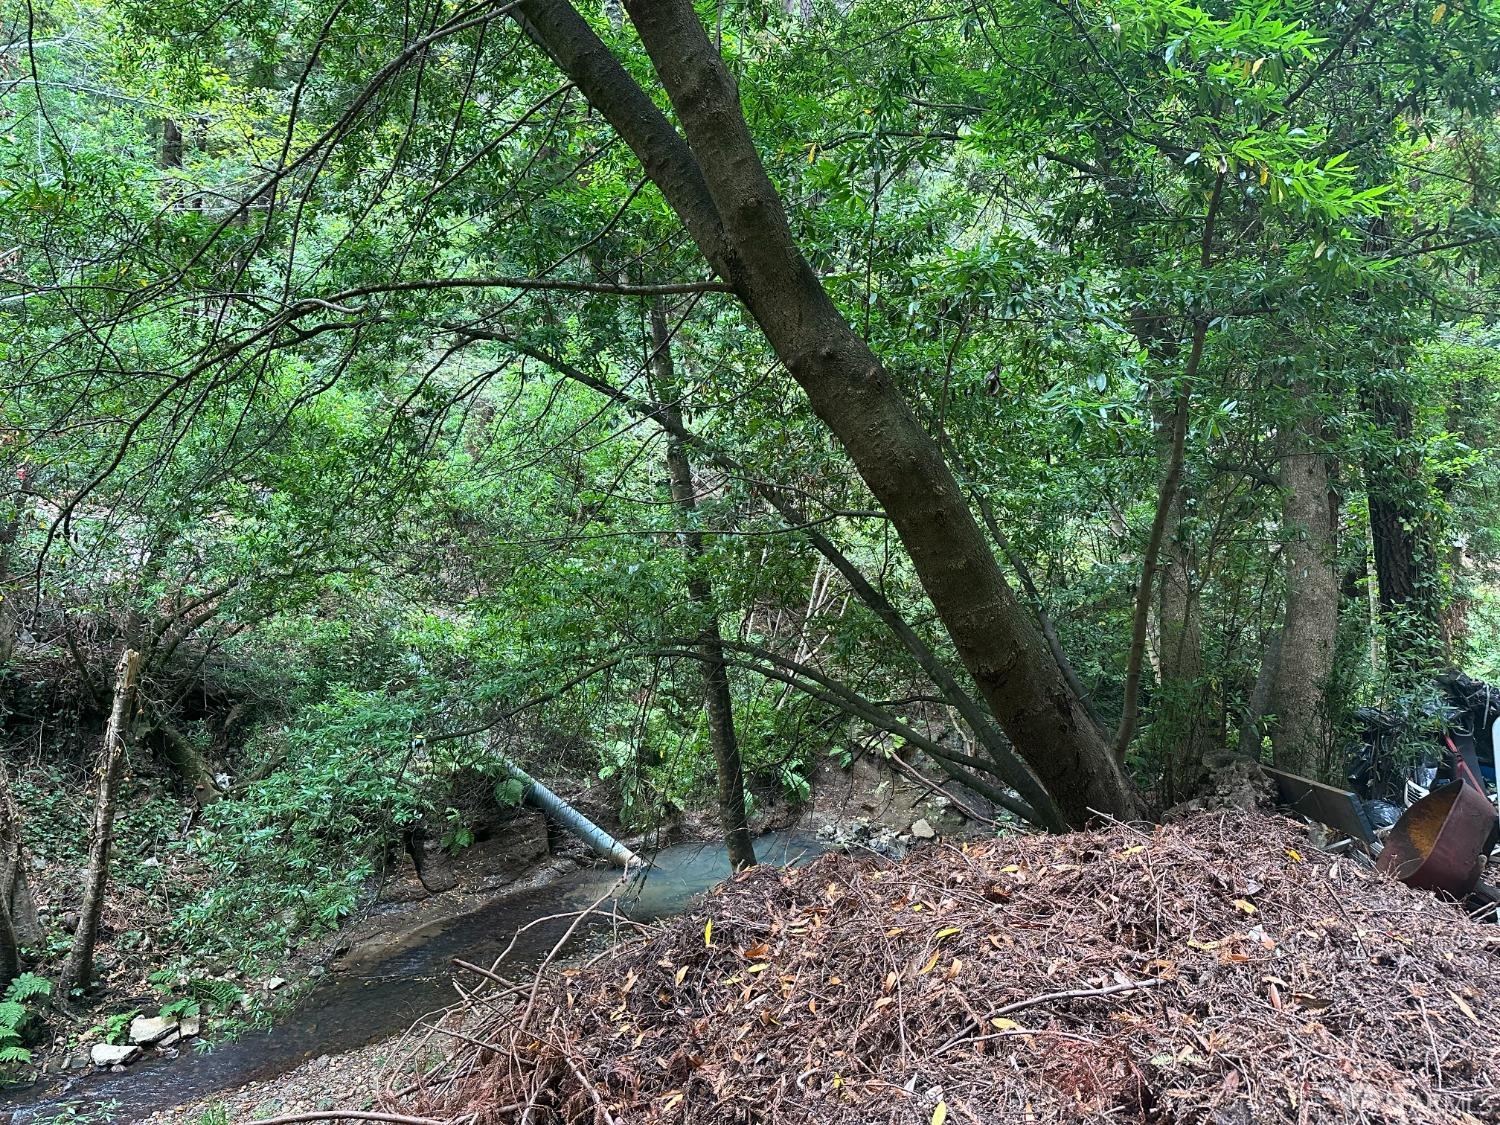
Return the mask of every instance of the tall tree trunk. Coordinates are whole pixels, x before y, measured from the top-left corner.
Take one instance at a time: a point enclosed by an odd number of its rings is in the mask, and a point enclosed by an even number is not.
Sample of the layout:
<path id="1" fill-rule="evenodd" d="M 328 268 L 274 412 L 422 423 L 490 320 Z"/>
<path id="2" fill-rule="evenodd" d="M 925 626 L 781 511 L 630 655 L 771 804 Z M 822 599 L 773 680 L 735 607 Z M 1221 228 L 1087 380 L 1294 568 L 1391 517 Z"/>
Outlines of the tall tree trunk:
<path id="1" fill-rule="evenodd" d="M 1368 395 L 1366 407 L 1393 447 L 1373 450 L 1367 455 L 1365 468 L 1379 608 L 1387 627 L 1387 660 L 1396 673 L 1422 675 L 1446 658 L 1444 616 L 1430 515 L 1422 509 L 1421 495 L 1424 489 L 1419 458 L 1408 448 L 1413 436 L 1412 406 L 1387 386 L 1376 386 Z"/>
<path id="2" fill-rule="evenodd" d="M 1272 699 L 1280 664 L 1283 639 L 1283 630 L 1277 627 L 1269 637 L 1240 728 L 1237 748 L 1240 755 L 1259 759 L 1262 751 L 1261 722 L 1272 706 Z"/>
<path id="3" fill-rule="evenodd" d="M 41 941 L 45 934 L 40 922 L 28 880 L 20 816 L 11 791 L 9 775 L 4 763 L 0 761 L 0 912 L 4 912 L 14 939 L 20 945 L 32 945 Z"/>
<path id="4" fill-rule="evenodd" d="M 735 84 L 688 0 L 627 0 L 627 8 L 687 135 L 683 138 L 566 0 L 519 0 L 518 13 L 526 28 L 629 145 L 715 270 L 728 282 L 890 518 L 931 601 L 992 713 L 1074 825 L 1101 813 L 1134 818 L 1142 809 L 1133 785 L 1074 695 L 1003 577 L 953 473 L 883 366 L 832 302 L 792 238 L 780 198 L 765 172 L 745 123 Z"/>
<path id="5" fill-rule="evenodd" d="M 1336 510 L 1331 497 L 1327 456 L 1317 448 L 1312 419 L 1303 415 L 1285 441 L 1281 459 L 1281 479 L 1283 490 L 1283 548 L 1286 588 L 1282 648 L 1272 701 L 1275 723 L 1272 733 L 1273 760 L 1278 768 L 1309 776 L 1320 773 L 1328 759 L 1332 734 L 1327 692 L 1333 674 L 1340 599 L 1336 554 Z"/>
<path id="6" fill-rule="evenodd" d="M 0 760 L 0 990 L 20 972 L 20 946 L 24 940 L 16 923 L 15 891 L 18 885 L 30 895 L 26 887 L 18 816 L 11 796 L 8 773 L 4 763 Z"/>
<path id="7" fill-rule="evenodd" d="M 1211 719 L 1202 650 L 1199 590 L 1182 516 L 1183 498 L 1180 491 L 1168 520 L 1158 606 L 1160 678 L 1151 733 L 1162 767 L 1163 803 L 1172 804 L 1184 798 L 1203 771 L 1203 760 L 1211 745 Z"/>
<path id="8" fill-rule="evenodd" d="M 142 657 L 135 650 L 125 649 L 116 667 L 112 707 L 97 769 L 97 795 L 91 830 L 91 844 L 78 925 L 71 950 L 61 977 L 63 992 L 88 991 L 92 985 L 94 952 L 107 883 L 119 784 L 124 768 Z"/>
<path id="9" fill-rule="evenodd" d="M 703 621 L 696 643 L 701 655 L 705 715 L 716 769 L 720 825 L 732 867 L 737 870 L 756 864 L 747 817 L 742 763 L 734 724 L 731 688 L 703 536 L 697 527 L 696 488 L 685 442 L 677 435 L 684 430 L 670 336 L 663 308 L 659 301 L 652 305 L 650 316 L 656 396 L 667 419 L 667 463 L 671 496 L 681 520 L 680 540 L 686 555 L 687 592 Z"/>

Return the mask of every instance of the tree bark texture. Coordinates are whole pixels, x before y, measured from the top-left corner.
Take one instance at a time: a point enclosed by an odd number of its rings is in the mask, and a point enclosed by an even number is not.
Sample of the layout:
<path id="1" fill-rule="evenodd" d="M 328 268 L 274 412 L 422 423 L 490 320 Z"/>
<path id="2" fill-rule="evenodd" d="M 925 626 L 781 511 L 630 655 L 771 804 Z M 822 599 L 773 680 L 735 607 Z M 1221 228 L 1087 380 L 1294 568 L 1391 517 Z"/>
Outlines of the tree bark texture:
<path id="1" fill-rule="evenodd" d="M 1303 416 L 1289 436 L 1281 457 L 1285 578 L 1285 623 L 1272 703 L 1276 721 L 1272 731 L 1273 760 L 1278 768 L 1311 777 L 1323 771 L 1331 748 L 1332 730 L 1326 695 L 1333 671 L 1341 589 L 1336 557 L 1336 509 L 1331 499 L 1327 456 L 1316 447 L 1311 420 Z"/>
<path id="2" fill-rule="evenodd" d="M 87 991 L 92 987 L 94 953 L 107 884 L 119 785 L 124 770 L 141 666 L 141 655 L 133 649 L 125 649 L 116 667 L 112 706 L 96 772 L 97 794 L 91 829 L 90 851 L 77 930 L 61 979 L 64 994 L 77 990 Z"/>
<path id="3" fill-rule="evenodd" d="M 688 0 L 628 0 L 626 6 L 687 136 L 682 137 L 566 0 L 520 0 L 521 22 L 629 145 L 712 266 L 728 282 L 891 519 L 929 598 L 989 708 L 1072 824 L 1086 823 L 1096 812 L 1133 818 L 1142 808 L 1133 785 L 1072 693 L 1004 578 L 947 462 L 879 361 L 838 311 L 794 242 L 779 196 L 761 164 L 741 110 L 737 88 Z"/>
<path id="4" fill-rule="evenodd" d="M 1183 495 L 1179 492 L 1170 512 L 1164 546 L 1159 591 L 1160 680 L 1151 734 L 1160 754 L 1165 805 L 1184 799 L 1202 771 L 1203 758 L 1211 747 L 1213 723 L 1203 661 L 1199 588 L 1194 572 L 1194 556 L 1186 540 L 1187 531 L 1183 519 Z"/>
<path id="5" fill-rule="evenodd" d="M 677 434 L 684 430 L 669 330 L 660 301 L 652 305 L 650 317 L 656 395 L 669 421 L 666 458 L 671 496 L 681 521 L 680 539 L 686 558 L 688 596 L 703 620 L 696 644 L 702 656 L 701 663 L 705 715 L 716 772 L 719 819 L 731 865 L 736 871 L 756 864 L 752 837 L 748 825 L 742 764 L 734 722 L 731 688 L 703 536 L 697 525 L 696 487 L 686 445 Z"/>

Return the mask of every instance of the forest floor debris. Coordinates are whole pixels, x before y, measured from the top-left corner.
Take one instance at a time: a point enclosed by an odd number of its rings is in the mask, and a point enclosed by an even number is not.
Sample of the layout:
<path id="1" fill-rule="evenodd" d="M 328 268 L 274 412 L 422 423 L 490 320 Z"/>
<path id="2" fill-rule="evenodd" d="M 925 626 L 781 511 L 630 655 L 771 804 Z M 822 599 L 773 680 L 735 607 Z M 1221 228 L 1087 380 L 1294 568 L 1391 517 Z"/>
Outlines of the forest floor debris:
<path id="1" fill-rule="evenodd" d="M 1500 1120 L 1500 928 L 1469 920 L 1457 906 L 1400 885 L 1354 862 L 1313 852 L 1297 825 L 1251 814 L 1211 813 L 1147 832 L 1124 826 L 1058 837 L 1013 837 L 920 850 L 902 862 L 830 855 L 799 871 L 754 870 L 718 887 L 700 908 L 602 956 L 457 1008 L 445 1018 L 452 1050 L 418 1087 L 385 1099 L 391 1112 L 491 1125 L 516 1122 L 747 1123 L 1114 1121 L 1155 1122 L 1482 1122 Z M 413 1058 L 433 1051 L 431 1032 L 406 1044 Z"/>

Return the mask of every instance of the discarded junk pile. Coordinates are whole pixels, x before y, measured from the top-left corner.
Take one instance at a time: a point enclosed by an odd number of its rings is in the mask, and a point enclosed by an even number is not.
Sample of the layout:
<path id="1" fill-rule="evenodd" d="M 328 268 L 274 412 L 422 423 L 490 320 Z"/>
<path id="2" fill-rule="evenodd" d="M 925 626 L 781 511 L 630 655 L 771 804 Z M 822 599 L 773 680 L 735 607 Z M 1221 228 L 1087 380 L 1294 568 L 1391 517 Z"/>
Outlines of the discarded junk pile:
<path id="1" fill-rule="evenodd" d="M 1436 679 L 1440 703 L 1429 711 L 1415 761 L 1409 748 L 1414 735 L 1411 722 L 1389 712 L 1366 708 L 1357 713 L 1363 727 L 1361 743 L 1353 757 L 1349 789 L 1343 790 L 1272 769 L 1283 805 L 1339 831 L 1377 858 L 1377 866 L 1412 886 L 1443 892 L 1459 898 L 1473 895 L 1493 906 L 1500 903 L 1500 890 L 1486 880 L 1487 858 L 1500 842 L 1500 796 L 1496 776 L 1496 744 L 1500 739 L 1500 690 L 1455 670 Z"/>

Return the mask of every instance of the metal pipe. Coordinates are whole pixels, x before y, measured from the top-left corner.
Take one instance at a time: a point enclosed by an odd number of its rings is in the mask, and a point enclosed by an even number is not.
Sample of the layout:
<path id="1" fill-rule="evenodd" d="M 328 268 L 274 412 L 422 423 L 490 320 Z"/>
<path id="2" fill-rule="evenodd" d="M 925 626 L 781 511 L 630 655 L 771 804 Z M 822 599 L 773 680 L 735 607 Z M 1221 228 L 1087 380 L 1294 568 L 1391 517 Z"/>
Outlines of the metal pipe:
<path id="1" fill-rule="evenodd" d="M 556 823 L 582 840 L 597 854 L 618 866 L 626 869 L 641 862 L 632 851 L 570 805 L 504 755 L 498 755 L 502 770 L 524 787 L 523 800 L 537 808 Z"/>

